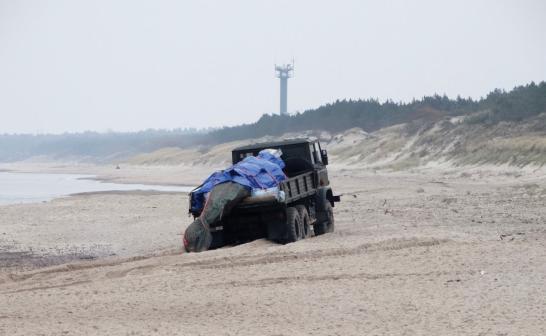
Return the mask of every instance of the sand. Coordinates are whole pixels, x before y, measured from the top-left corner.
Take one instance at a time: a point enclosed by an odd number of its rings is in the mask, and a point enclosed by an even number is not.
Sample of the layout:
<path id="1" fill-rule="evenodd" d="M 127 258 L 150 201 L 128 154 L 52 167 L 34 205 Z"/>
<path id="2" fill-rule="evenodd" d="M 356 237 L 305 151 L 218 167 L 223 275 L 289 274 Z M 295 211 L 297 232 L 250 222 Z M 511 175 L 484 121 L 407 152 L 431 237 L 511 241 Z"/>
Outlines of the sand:
<path id="1" fill-rule="evenodd" d="M 71 261 L 97 259 L 107 257 L 124 257 L 147 256 L 169 251 L 180 252 L 181 233 L 188 219 L 187 210 L 188 199 L 187 194 L 177 193 L 143 192 L 108 192 L 90 193 L 72 197 L 56 199 L 46 203 L 13 205 L 0 207 L 0 267 L 10 268 L 12 272 L 59 264 Z"/>
<path id="2" fill-rule="evenodd" d="M 546 329 L 546 174 L 505 174 L 500 171 L 473 170 L 469 172 L 431 168 L 423 171 L 390 173 L 332 167 L 331 182 L 336 193 L 343 193 L 342 202 L 335 206 L 336 232 L 283 246 L 263 240 L 198 254 L 182 254 L 179 235 L 191 221 L 186 215 L 187 203 L 182 194 L 137 193 L 80 195 L 39 204 L 0 206 L 0 243 L 15 242 L 21 252 L 33 250 L 36 255 L 21 268 L 5 265 L 0 272 L 0 334 L 21 335 L 378 335 L 545 335 Z M 158 183 L 177 183 L 175 166 L 137 169 L 119 180 Z M 67 261 L 39 255 L 45 250 L 52 254 L 57 246 L 85 252 Z M 204 173 L 187 168 L 184 183 L 192 183 Z M 29 259 L 22 253 L 19 260 Z"/>

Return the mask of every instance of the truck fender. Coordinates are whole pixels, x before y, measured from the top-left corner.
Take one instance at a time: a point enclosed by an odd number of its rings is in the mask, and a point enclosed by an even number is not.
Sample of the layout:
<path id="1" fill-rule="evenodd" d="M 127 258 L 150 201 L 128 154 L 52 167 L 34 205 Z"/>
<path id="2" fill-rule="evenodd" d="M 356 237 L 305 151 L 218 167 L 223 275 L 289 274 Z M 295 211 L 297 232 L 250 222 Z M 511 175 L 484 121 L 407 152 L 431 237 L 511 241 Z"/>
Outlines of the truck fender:
<path id="1" fill-rule="evenodd" d="M 324 212 L 325 210 L 325 203 L 329 201 L 328 196 L 328 194 L 332 194 L 331 188 L 329 187 L 320 187 L 322 188 L 318 188 L 315 197 L 315 201 L 316 211 L 319 212 Z"/>
<path id="2" fill-rule="evenodd" d="M 339 195 L 335 196 L 334 195 L 332 190 L 331 187 L 322 187 L 317 189 L 316 197 L 315 202 L 316 206 L 316 210 L 317 212 L 321 212 L 325 211 L 325 202 L 330 202 L 331 206 L 334 207 L 336 202 L 340 202 L 340 197 Z"/>

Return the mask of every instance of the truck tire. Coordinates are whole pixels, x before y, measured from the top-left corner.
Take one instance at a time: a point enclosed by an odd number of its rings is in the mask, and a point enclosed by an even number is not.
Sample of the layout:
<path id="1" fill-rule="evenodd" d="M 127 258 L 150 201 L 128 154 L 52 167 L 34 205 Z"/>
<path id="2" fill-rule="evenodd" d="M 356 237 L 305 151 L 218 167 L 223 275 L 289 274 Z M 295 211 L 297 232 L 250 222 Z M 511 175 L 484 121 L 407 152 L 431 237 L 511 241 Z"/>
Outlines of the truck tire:
<path id="1" fill-rule="evenodd" d="M 325 213 L 327 209 L 327 203 L 331 204 L 328 198 L 328 194 L 331 194 L 332 192 L 330 187 L 319 187 L 315 196 L 316 212 L 319 213 Z"/>
<path id="2" fill-rule="evenodd" d="M 301 233 L 300 235 L 301 239 L 309 238 L 310 234 L 310 218 L 307 209 L 304 205 L 297 205 L 296 208 L 297 209 L 302 222 L 301 229 Z"/>
<path id="3" fill-rule="evenodd" d="M 295 242 L 300 239 L 301 225 L 301 219 L 299 213 L 297 209 L 293 207 L 290 207 L 286 209 L 287 218 L 286 221 L 286 233 L 284 243 L 288 243 Z"/>
<path id="4" fill-rule="evenodd" d="M 334 232 L 334 219 L 333 208 L 329 202 L 326 205 L 327 220 L 327 232 L 329 233 Z"/>
<path id="5" fill-rule="evenodd" d="M 315 236 L 321 235 L 325 233 L 334 232 L 334 223 L 333 208 L 329 202 L 324 202 L 324 211 L 320 217 L 323 217 L 318 219 L 314 226 L 314 230 Z"/>
<path id="6" fill-rule="evenodd" d="M 186 252 L 200 252 L 208 250 L 211 244 L 212 240 L 212 236 L 210 230 L 203 224 L 199 218 L 187 227 L 184 233 L 183 241 Z"/>

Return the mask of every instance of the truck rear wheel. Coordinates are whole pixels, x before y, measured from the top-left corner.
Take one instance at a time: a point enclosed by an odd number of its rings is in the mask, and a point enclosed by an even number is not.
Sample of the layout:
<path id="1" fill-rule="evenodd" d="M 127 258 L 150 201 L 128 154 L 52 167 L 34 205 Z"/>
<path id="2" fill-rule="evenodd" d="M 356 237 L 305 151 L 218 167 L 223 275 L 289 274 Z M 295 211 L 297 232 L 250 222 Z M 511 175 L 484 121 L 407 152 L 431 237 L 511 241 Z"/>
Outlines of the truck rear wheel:
<path id="1" fill-rule="evenodd" d="M 314 230 L 315 236 L 321 235 L 325 233 L 334 232 L 334 223 L 333 208 L 329 202 L 325 202 L 324 211 L 319 218 L 314 226 Z"/>
<path id="2" fill-rule="evenodd" d="M 300 216 L 302 225 L 301 226 L 301 235 L 300 233 L 301 239 L 309 238 L 310 234 L 310 220 L 309 215 L 307 209 L 304 205 L 297 205 L 296 208 L 298 210 L 299 216 Z"/>
<path id="3" fill-rule="evenodd" d="M 301 238 L 300 232 L 301 234 L 301 229 L 302 223 L 301 218 L 297 209 L 293 207 L 290 207 L 286 209 L 287 218 L 286 223 L 286 237 L 283 243 L 288 243 L 295 242 Z"/>

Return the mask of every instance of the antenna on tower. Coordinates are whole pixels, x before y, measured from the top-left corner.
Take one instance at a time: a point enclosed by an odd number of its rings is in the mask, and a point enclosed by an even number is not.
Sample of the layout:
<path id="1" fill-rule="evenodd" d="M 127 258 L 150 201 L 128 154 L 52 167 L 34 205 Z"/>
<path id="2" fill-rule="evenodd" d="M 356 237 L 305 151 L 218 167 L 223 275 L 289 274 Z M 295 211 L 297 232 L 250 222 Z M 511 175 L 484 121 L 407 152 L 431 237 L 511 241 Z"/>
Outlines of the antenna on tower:
<path id="1" fill-rule="evenodd" d="M 288 78 L 292 78 L 294 67 L 294 60 L 292 60 L 292 64 L 275 65 L 276 77 L 280 78 L 280 115 L 287 115 L 287 86 Z"/>

